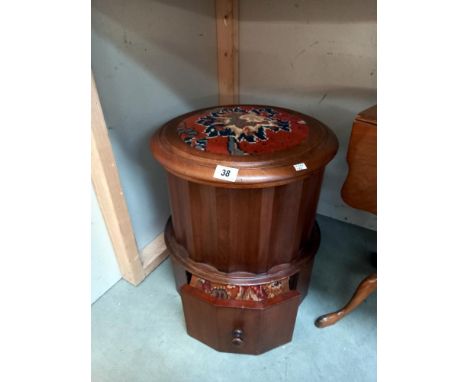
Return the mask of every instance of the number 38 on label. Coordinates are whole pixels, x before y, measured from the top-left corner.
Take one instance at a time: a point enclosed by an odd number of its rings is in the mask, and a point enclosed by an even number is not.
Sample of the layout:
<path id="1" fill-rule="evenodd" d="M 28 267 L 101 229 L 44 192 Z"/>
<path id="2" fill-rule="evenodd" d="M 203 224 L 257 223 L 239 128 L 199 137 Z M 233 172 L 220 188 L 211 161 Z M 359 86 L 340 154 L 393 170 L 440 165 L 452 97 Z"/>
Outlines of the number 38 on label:
<path id="1" fill-rule="evenodd" d="M 218 179 L 223 180 L 234 182 L 236 181 L 237 176 L 239 169 L 218 165 L 217 165 L 213 175 L 213 177 Z"/>

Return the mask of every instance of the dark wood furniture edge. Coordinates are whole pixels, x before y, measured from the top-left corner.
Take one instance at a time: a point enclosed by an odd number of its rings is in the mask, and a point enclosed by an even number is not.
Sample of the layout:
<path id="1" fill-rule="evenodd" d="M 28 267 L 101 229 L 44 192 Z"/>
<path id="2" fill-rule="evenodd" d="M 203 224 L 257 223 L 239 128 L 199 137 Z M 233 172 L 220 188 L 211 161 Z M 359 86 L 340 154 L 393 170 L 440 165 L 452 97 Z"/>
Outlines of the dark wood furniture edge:
<path id="1" fill-rule="evenodd" d="M 377 116 L 378 114 L 377 109 L 377 105 L 374 105 L 365 110 L 360 112 L 356 117 L 355 120 L 358 121 L 368 123 L 375 126 L 377 125 Z"/>
<path id="2" fill-rule="evenodd" d="M 189 272 L 197 276 L 217 283 L 241 285 L 258 285 L 275 281 L 283 278 L 292 276 L 308 266 L 312 265 L 316 253 L 320 244 L 320 230 L 316 221 L 312 233 L 307 245 L 302 250 L 296 260 L 290 263 L 282 264 L 272 267 L 268 272 L 260 274 L 245 272 L 237 272 L 225 273 L 208 264 L 196 262 L 190 259 L 186 250 L 175 240 L 171 216 L 166 224 L 164 236 L 167 247 L 173 260 L 179 263 L 185 269 Z"/>

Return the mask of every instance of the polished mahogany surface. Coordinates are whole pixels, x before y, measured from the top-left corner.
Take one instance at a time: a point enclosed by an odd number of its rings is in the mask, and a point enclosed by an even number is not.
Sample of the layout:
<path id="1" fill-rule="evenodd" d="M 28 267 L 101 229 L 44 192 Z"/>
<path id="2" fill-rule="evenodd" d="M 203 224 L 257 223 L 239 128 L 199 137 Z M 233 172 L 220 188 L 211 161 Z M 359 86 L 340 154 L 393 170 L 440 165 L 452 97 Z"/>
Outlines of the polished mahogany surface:
<path id="1" fill-rule="evenodd" d="M 374 106 L 358 114 L 353 125 L 348 148 L 347 160 L 349 167 L 348 175 L 342 189 L 341 194 L 344 201 L 351 207 L 367 211 L 377 215 L 377 106 Z"/>
<path id="2" fill-rule="evenodd" d="M 246 189 L 230 189 L 210 186 L 188 181 L 170 174 L 168 175 L 171 199 L 172 219 L 176 241 L 185 247 L 193 260 L 209 264 L 224 272 L 242 271 L 262 273 L 277 265 L 291 262 L 310 236 L 315 217 L 323 171 L 319 171 L 304 179 L 277 187 Z"/>
<path id="3" fill-rule="evenodd" d="M 189 334 L 219 351 L 235 353 L 260 354 L 290 341 L 292 337 L 297 312 L 299 305 L 299 293 L 295 291 L 290 291 L 265 302 L 255 303 L 251 301 L 221 300 L 209 296 L 186 284 L 181 290 L 182 301 L 187 328 Z"/>
<path id="4" fill-rule="evenodd" d="M 152 154 L 167 169 L 172 215 L 166 226 L 165 239 L 171 255 L 177 288 L 182 297 L 188 334 L 221 351 L 257 354 L 289 341 L 292 335 L 298 305 L 307 293 L 314 257 L 321 239 L 315 218 L 325 166 L 334 156 L 338 148 L 337 138 L 325 125 L 306 115 L 287 109 L 261 105 L 228 105 L 198 110 L 173 119 L 155 133 L 151 142 Z M 240 301 L 229 298 L 238 290 L 249 290 L 256 299 L 265 287 L 272 288 L 286 283 L 287 287 L 284 292 L 267 301 Z M 216 176 L 219 166 L 238 175 L 228 179 Z M 196 283 L 211 285 L 203 292 L 193 287 Z"/>
<path id="5" fill-rule="evenodd" d="M 287 109 L 274 107 L 277 112 L 291 116 L 295 120 L 304 121 L 305 125 L 300 124 L 306 131 L 306 137 L 295 144 L 285 148 L 277 147 L 276 140 L 270 139 L 283 131 L 274 132 L 270 130 L 265 136 L 266 139 L 261 139 L 256 135 L 255 131 L 251 131 L 249 136 L 255 136 L 258 141 L 252 143 L 252 145 L 263 144 L 267 146 L 274 143 L 277 150 L 245 155 L 231 155 L 201 150 L 184 141 L 185 133 L 181 133 L 181 128 L 186 127 L 185 122 L 190 121 L 192 116 L 215 110 L 233 109 L 240 107 L 273 108 L 269 106 L 257 105 L 231 105 L 223 107 L 203 109 L 183 115 L 170 121 L 156 132 L 151 141 L 151 146 L 154 157 L 171 173 L 180 178 L 200 183 L 228 188 L 261 188 L 284 184 L 307 177 L 324 167 L 334 156 L 338 148 L 338 142 L 336 137 L 330 129 L 312 117 Z M 236 182 L 221 181 L 213 177 L 213 173 L 217 165 L 236 167 L 239 171 Z M 221 130 L 223 134 L 230 134 L 235 136 L 235 131 L 227 130 L 223 124 Z M 304 163 L 306 168 L 300 171 L 295 170 L 294 165 Z M 223 137 L 227 148 L 229 143 L 228 137 Z M 280 123 L 286 121 L 279 118 Z M 290 121 L 292 130 L 294 124 Z"/>
<path id="6" fill-rule="evenodd" d="M 349 205 L 355 208 L 367 211 L 377 215 L 377 105 L 372 107 L 361 112 L 357 115 L 353 124 L 348 150 L 347 159 L 349 167 L 348 175 L 342 189 L 341 193 L 344 201 Z M 322 315 L 316 319 L 315 325 L 320 328 L 324 328 L 334 324 L 343 318 L 362 303 L 368 296 L 376 290 L 377 286 L 377 274 L 373 273 L 364 279 L 357 288 L 354 294 L 346 305 L 342 308 L 334 312 Z"/>

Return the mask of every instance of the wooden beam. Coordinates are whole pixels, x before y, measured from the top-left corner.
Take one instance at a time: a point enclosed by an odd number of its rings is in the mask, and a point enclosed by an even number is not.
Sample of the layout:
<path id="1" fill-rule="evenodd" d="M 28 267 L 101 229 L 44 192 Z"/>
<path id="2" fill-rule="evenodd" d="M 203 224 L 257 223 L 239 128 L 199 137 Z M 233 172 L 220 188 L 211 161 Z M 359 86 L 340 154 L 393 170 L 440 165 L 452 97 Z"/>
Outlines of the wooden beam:
<path id="1" fill-rule="evenodd" d="M 239 56 L 238 52 L 239 42 L 239 34 L 238 21 L 239 5 L 238 0 L 216 0 L 217 49 L 218 57 L 218 75 L 219 103 L 222 105 L 239 103 Z"/>
<path id="2" fill-rule="evenodd" d="M 148 275 L 169 256 L 169 252 L 167 250 L 164 239 L 164 232 L 158 236 L 141 251 L 140 257 L 142 261 L 145 275 Z"/>
<path id="3" fill-rule="evenodd" d="M 94 79 L 92 76 L 92 93 L 91 97 L 92 107 L 92 180 L 101 211 L 113 246 L 115 255 L 123 278 L 134 285 L 139 284 L 145 277 L 145 272 L 139 254 L 134 235 L 126 203 L 121 186 L 119 176 L 99 98 Z"/>

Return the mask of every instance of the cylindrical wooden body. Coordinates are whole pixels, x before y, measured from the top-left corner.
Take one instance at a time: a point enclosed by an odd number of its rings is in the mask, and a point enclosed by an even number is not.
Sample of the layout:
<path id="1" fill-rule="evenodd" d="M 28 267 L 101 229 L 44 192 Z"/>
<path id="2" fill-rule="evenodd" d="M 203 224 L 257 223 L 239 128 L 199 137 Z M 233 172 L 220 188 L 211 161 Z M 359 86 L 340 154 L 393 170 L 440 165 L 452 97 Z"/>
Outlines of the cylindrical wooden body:
<path id="1" fill-rule="evenodd" d="M 241 271 L 255 273 L 263 273 L 275 266 L 292 262 L 296 258 L 310 236 L 314 221 L 323 173 L 323 168 L 308 177 L 282 185 L 273 187 L 241 189 L 225 188 L 206 185 L 187 180 L 168 174 L 172 214 L 172 222 L 177 242 L 185 247 L 191 259 L 195 261 L 208 264 L 223 272 L 232 272 Z"/>
<path id="2" fill-rule="evenodd" d="M 172 213 L 165 230 L 165 240 L 172 260 L 176 286 L 181 296 L 188 334 L 218 350 L 237 353 L 258 354 L 290 341 L 292 337 L 297 310 L 307 293 L 315 254 L 320 242 L 320 231 L 314 220 L 325 166 L 334 156 L 338 147 L 336 136 L 323 124 L 311 117 L 291 110 L 261 105 L 231 105 L 200 110 L 175 118 L 156 132 L 151 141 L 154 157 L 167 169 Z"/>

